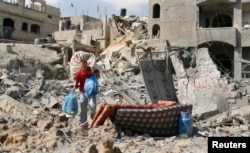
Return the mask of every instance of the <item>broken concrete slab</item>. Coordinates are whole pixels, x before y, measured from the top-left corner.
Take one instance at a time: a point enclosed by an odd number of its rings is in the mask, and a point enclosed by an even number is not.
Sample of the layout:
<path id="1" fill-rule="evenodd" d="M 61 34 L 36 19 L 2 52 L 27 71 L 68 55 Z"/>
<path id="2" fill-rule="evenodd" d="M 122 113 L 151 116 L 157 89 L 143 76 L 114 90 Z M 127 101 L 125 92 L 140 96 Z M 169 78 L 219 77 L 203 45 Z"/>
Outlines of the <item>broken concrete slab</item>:
<path id="1" fill-rule="evenodd" d="M 140 68 L 143 75 L 144 81 L 150 98 L 152 103 L 156 103 L 160 100 L 172 100 L 176 101 L 177 100 L 173 82 L 172 75 L 171 71 L 168 71 L 171 69 L 171 65 L 168 65 L 166 60 L 162 60 L 152 59 L 148 61 L 145 61 L 141 60 L 140 63 Z"/>
<path id="2" fill-rule="evenodd" d="M 4 79 L 3 82 L 4 85 L 13 86 L 17 84 L 17 83 L 10 79 Z"/>
<path id="3" fill-rule="evenodd" d="M 34 114 L 30 111 L 28 110 L 27 106 L 24 106 L 26 105 L 17 101 L 11 97 L 6 95 L 1 95 L 0 98 L 0 102 L 1 100 L 0 106 L 1 110 L 9 115 L 13 118 L 19 118 L 23 119 L 27 117 L 28 116 L 33 116 Z"/>
<path id="4" fill-rule="evenodd" d="M 239 108 L 231 111 L 231 115 L 234 116 L 239 116 L 243 118 L 244 118 L 244 120 L 248 121 L 249 124 L 250 122 L 250 105 L 246 105 L 244 106 Z"/>
<path id="5" fill-rule="evenodd" d="M 170 56 L 171 61 L 175 71 L 176 75 L 178 78 L 182 78 L 186 76 L 187 75 L 185 70 L 184 67 L 184 66 L 182 62 L 179 58 L 178 52 L 171 52 L 172 54 Z"/>
<path id="6" fill-rule="evenodd" d="M 40 91 L 44 85 L 45 84 L 45 80 L 37 80 L 39 81 L 35 82 L 34 86 L 29 92 L 25 94 L 26 97 L 31 98 L 38 98 L 39 96 Z"/>
<path id="7" fill-rule="evenodd" d="M 5 92 L 5 94 L 15 99 L 19 99 L 23 97 L 25 93 L 25 91 L 19 87 L 17 86 L 12 86 L 8 88 L 7 88 Z"/>
<path id="8" fill-rule="evenodd" d="M 17 73 L 17 77 L 16 75 L 14 79 L 16 81 L 14 82 L 25 83 L 26 83 L 30 76 L 28 74 L 24 73 L 19 73 L 18 75 Z"/>

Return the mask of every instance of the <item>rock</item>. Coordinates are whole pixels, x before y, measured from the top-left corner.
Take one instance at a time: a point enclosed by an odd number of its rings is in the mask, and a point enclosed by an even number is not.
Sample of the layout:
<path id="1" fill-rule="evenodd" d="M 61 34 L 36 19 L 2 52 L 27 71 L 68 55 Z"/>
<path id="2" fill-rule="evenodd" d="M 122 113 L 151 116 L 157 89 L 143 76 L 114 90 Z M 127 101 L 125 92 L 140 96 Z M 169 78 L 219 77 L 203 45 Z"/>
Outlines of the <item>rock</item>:
<path id="1" fill-rule="evenodd" d="M 51 108 L 55 107 L 56 104 L 57 106 L 58 102 L 56 98 L 51 96 L 49 100 L 49 104 L 48 107 Z"/>
<path id="2" fill-rule="evenodd" d="M 4 118 L 0 116 L 0 124 L 4 124 L 9 122 Z"/>
<path id="3" fill-rule="evenodd" d="M 10 148 L 13 147 L 17 147 L 22 150 L 26 148 L 27 142 L 26 143 L 27 137 L 26 133 L 12 133 L 11 135 L 10 133 L 4 142 L 4 145 L 10 147 Z"/>
<path id="4" fill-rule="evenodd" d="M 6 90 L 5 94 L 15 99 L 17 99 L 21 98 L 24 94 L 24 93 L 19 87 L 15 86 L 12 86 Z"/>
<path id="5" fill-rule="evenodd" d="M 37 123 L 37 127 L 41 130 L 44 131 L 46 129 L 50 129 L 52 127 L 53 123 L 53 121 L 49 120 L 40 119 Z"/>
<path id="6" fill-rule="evenodd" d="M 244 120 L 247 120 L 250 124 L 250 105 L 245 105 L 247 106 L 244 106 L 234 110 L 233 109 L 231 113 L 232 115 L 233 116 L 240 116 L 244 118 L 246 119 Z"/>
<path id="7" fill-rule="evenodd" d="M 56 146 L 57 140 L 58 139 L 56 139 L 59 132 L 59 130 L 57 128 L 53 127 L 49 130 L 49 133 L 44 137 L 43 142 L 46 142 L 45 145 L 48 149 L 54 148 Z"/>
<path id="8" fill-rule="evenodd" d="M 26 83 L 28 79 L 29 76 L 25 73 L 21 73 L 17 75 L 14 80 L 17 82 L 22 83 Z"/>
<path id="9" fill-rule="evenodd" d="M 104 124 L 101 129 L 101 135 L 104 137 L 108 135 L 109 136 L 113 138 L 117 138 L 119 135 L 120 134 L 116 131 L 116 127 L 109 118 L 104 122 Z"/>
<path id="10" fill-rule="evenodd" d="M 25 105 L 19 102 L 11 97 L 10 97 L 7 95 L 1 95 L 0 98 L 0 107 L 2 111 L 7 113 L 13 118 L 25 118 L 26 116 L 30 116 L 35 115 L 30 111 L 29 111 Z"/>
<path id="11" fill-rule="evenodd" d="M 27 93 L 26 94 L 25 96 L 29 98 L 38 98 L 39 96 L 39 94 L 40 88 L 41 90 L 44 84 L 44 80 L 39 80 L 39 81 L 35 83 L 34 87 Z"/>
<path id="12" fill-rule="evenodd" d="M 98 153 L 114 153 L 113 147 L 114 143 L 112 139 L 111 141 L 111 139 L 106 137 L 106 139 L 105 137 L 97 147 L 98 151 Z"/>
<path id="13" fill-rule="evenodd" d="M 89 145 L 85 150 L 84 153 L 98 153 L 98 151 L 95 144 L 93 144 Z"/>

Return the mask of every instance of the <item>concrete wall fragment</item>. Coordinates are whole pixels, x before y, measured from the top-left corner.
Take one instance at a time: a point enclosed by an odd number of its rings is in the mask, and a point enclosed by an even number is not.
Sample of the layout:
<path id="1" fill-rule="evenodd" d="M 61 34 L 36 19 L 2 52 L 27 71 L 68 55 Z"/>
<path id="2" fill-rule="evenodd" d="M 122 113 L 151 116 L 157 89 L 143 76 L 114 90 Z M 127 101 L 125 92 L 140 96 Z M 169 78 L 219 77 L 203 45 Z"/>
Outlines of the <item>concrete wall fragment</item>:
<path id="1" fill-rule="evenodd" d="M 227 105 L 226 98 L 230 97 L 234 97 L 237 95 L 237 91 L 234 90 L 232 85 L 229 84 L 228 81 L 225 81 L 225 78 L 221 78 L 221 75 L 215 64 L 212 59 L 211 59 L 207 48 L 202 48 L 197 51 L 196 55 L 197 71 L 193 78 L 188 75 L 178 79 L 178 99 L 181 104 L 194 104 L 193 111 L 193 115 L 197 115 L 198 117 L 205 118 L 227 110 Z M 185 72 L 181 67 L 182 63 L 176 59 L 178 59 L 175 56 L 171 56 L 171 59 L 174 59 L 173 66 L 178 76 Z"/>

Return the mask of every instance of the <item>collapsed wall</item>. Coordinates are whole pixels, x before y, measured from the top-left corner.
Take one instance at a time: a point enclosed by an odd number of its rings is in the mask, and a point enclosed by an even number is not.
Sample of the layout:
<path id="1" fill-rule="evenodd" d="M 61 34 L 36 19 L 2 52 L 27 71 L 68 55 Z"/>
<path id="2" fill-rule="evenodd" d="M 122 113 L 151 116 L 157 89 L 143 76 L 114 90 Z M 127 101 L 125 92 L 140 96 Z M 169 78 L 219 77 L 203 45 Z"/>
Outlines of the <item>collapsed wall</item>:
<path id="1" fill-rule="evenodd" d="M 191 75 L 187 73 L 187 69 L 185 69 L 182 61 L 179 56 L 178 52 L 170 54 L 170 57 L 177 77 L 178 85 L 177 84 L 178 92 L 177 96 L 180 104 L 193 104 L 193 115 L 203 119 L 214 115 L 218 113 L 226 111 L 228 109 L 227 98 L 236 98 L 238 92 L 235 88 L 234 84 L 231 84 L 227 78 L 220 77 L 222 76 L 216 65 L 210 57 L 208 50 L 208 48 L 201 48 L 195 53 L 196 61 L 196 65 L 195 69 L 194 74 Z"/>

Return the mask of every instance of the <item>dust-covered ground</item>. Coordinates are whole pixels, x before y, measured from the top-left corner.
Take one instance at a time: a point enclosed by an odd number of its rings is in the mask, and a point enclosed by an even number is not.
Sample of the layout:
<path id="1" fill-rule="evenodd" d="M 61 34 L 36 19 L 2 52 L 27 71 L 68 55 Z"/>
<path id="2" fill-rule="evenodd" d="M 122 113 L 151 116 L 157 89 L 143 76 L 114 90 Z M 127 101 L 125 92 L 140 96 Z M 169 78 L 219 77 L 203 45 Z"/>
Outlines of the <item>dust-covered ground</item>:
<path id="1" fill-rule="evenodd" d="M 250 137 L 249 124 L 245 121 L 249 118 L 249 114 L 243 112 L 249 110 L 250 105 L 238 106 L 230 113 L 239 114 L 234 117 L 228 117 L 226 113 L 220 114 L 213 118 L 202 121 L 193 120 L 193 133 L 191 137 L 181 137 L 177 135 L 169 137 L 153 137 L 146 133 L 140 135 L 131 131 L 123 131 L 118 128 L 108 118 L 105 122 L 104 125 L 89 129 L 81 126 L 78 121 L 80 116 L 68 117 L 60 110 L 65 98 L 70 91 L 73 83 L 73 82 L 67 78 L 69 75 L 68 69 L 62 66 L 62 55 L 57 51 L 44 47 L 31 44 L 9 43 L 1 43 L 0 46 L 0 152 L 23 153 L 98 153 L 165 153 L 207 153 L 208 136 L 241 136 Z M 123 97 L 109 84 L 105 80 L 104 75 L 99 80 L 100 92 L 97 98 L 97 102 L 99 106 L 105 103 L 119 103 L 123 102 Z M 141 74 L 131 75 L 129 80 L 135 80 L 132 82 L 127 82 L 129 85 L 137 83 L 141 87 L 133 92 L 143 95 L 144 99 L 149 100 L 143 87 L 143 80 Z M 7 52 L 6 44 L 12 46 L 12 50 Z M 126 80 L 127 76 L 123 79 L 121 75 L 121 79 Z M 89 123 L 92 121 L 89 117 Z M 106 101 L 110 99 L 113 101 Z"/>

